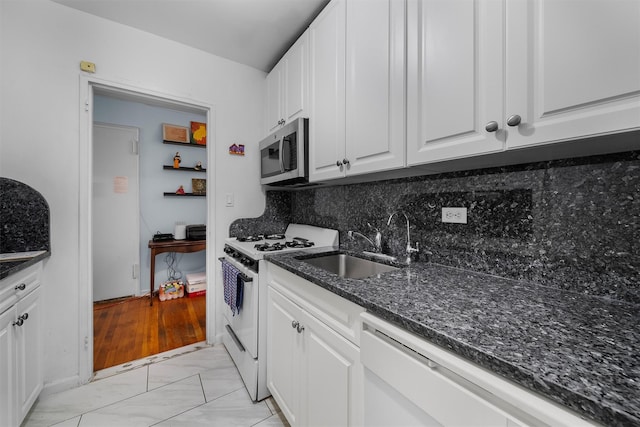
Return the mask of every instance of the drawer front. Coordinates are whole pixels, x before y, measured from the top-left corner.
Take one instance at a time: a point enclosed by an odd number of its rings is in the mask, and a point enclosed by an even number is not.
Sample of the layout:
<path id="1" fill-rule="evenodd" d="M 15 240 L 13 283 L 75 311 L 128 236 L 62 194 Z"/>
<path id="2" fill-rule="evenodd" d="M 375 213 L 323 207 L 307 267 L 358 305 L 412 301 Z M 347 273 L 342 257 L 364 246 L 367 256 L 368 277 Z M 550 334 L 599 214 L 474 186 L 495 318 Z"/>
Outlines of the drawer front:
<path id="1" fill-rule="evenodd" d="M 355 345 L 359 346 L 361 323 L 360 314 L 364 312 L 364 308 L 334 293 L 277 266 L 267 261 L 268 277 L 268 284 L 304 309 Z"/>
<path id="2" fill-rule="evenodd" d="M 4 311 L 35 289 L 40 285 L 40 275 L 42 268 L 40 263 L 23 270 L 0 281 L 0 313 Z"/>

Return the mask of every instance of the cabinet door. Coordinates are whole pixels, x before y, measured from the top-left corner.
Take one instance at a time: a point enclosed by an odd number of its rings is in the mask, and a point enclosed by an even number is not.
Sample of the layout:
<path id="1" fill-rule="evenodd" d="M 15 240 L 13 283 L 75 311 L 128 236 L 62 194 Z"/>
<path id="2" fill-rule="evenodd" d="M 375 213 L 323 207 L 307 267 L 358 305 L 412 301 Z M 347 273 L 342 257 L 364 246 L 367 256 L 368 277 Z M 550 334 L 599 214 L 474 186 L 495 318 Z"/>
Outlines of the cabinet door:
<path id="1" fill-rule="evenodd" d="M 281 88 L 283 71 L 282 62 L 279 62 L 267 76 L 266 79 L 266 91 L 267 109 L 266 113 L 267 121 L 267 134 L 271 133 L 280 127 L 283 113 L 281 108 L 282 102 L 282 92 Z"/>
<path id="2" fill-rule="evenodd" d="M 269 74 L 266 79 L 267 103 L 267 133 L 273 132 L 283 125 L 301 116 L 305 113 L 308 95 L 308 33 L 305 32 L 287 52 Z"/>
<path id="3" fill-rule="evenodd" d="M 516 0 L 506 2 L 506 79 L 506 116 L 521 115 L 521 124 L 508 128 L 507 147 L 513 148 L 640 127 L 640 3 L 636 0 L 594 0 L 582 2 L 571 0 Z"/>
<path id="4" fill-rule="evenodd" d="M 301 322 L 304 328 L 302 379 L 302 387 L 304 407 L 301 413 L 305 416 L 303 424 L 309 426 L 348 426 L 361 425 L 362 397 L 360 385 L 362 381 L 362 370 L 359 359 L 359 349 L 347 340 L 340 336 L 314 317 L 304 312 Z"/>
<path id="5" fill-rule="evenodd" d="M 332 0 L 310 25 L 309 32 L 310 65 L 309 164 L 309 178 L 312 182 L 344 176 L 344 168 L 341 164 L 345 156 L 345 33 L 346 5 L 345 0 Z"/>
<path id="6" fill-rule="evenodd" d="M 285 416 L 292 426 L 299 425 L 299 375 L 301 352 L 299 343 L 302 337 L 293 326 L 292 322 L 299 321 L 299 308 L 269 286 L 268 290 L 267 335 L 267 381 L 268 387 Z"/>
<path id="7" fill-rule="evenodd" d="M 17 316 L 27 316 L 21 326 L 16 326 L 14 330 L 16 338 L 16 361 L 17 391 L 19 399 L 19 419 L 22 420 L 29 410 L 41 391 L 43 386 L 42 330 L 42 308 L 40 302 L 40 286 L 23 299 L 19 301 L 16 307 Z"/>
<path id="8" fill-rule="evenodd" d="M 305 32 L 289 50 L 285 56 L 284 68 L 283 97 L 284 101 L 283 112 L 283 118 L 286 123 L 304 115 L 308 96 L 308 32 Z"/>
<path id="9" fill-rule="evenodd" d="M 405 2 L 397 0 L 349 0 L 346 6 L 346 142 L 347 175 L 353 175 L 399 168 L 404 166 L 405 128 L 404 110 L 405 100 L 404 76 L 405 70 Z"/>
<path id="10" fill-rule="evenodd" d="M 16 318 L 15 309 L 12 307 L 0 315 L 0 426 L 10 426 L 18 424 L 15 420 L 16 416 L 15 391 L 14 360 L 15 362 L 15 349 L 13 333 L 14 326 L 12 324 Z"/>
<path id="11" fill-rule="evenodd" d="M 489 122 L 496 121 L 497 126 L 501 128 L 503 113 L 503 2 L 488 0 L 408 0 L 407 51 L 407 165 L 415 165 L 482 154 L 504 150 L 505 133 L 501 130 L 489 132 L 484 128 Z"/>

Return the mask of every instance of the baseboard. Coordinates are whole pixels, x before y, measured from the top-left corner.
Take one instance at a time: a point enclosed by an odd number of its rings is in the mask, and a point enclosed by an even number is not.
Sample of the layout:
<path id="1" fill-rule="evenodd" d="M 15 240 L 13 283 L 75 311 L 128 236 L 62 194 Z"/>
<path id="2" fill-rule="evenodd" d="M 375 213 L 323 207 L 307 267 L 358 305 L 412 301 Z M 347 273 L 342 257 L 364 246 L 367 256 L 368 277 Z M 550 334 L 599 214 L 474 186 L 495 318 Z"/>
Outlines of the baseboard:
<path id="1" fill-rule="evenodd" d="M 75 376 L 60 379 L 50 382 L 44 384 L 43 389 L 40 394 L 41 397 L 57 393 L 75 388 L 80 386 L 84 384 L 81 380 L 79 375 L 73 375 Z"/>

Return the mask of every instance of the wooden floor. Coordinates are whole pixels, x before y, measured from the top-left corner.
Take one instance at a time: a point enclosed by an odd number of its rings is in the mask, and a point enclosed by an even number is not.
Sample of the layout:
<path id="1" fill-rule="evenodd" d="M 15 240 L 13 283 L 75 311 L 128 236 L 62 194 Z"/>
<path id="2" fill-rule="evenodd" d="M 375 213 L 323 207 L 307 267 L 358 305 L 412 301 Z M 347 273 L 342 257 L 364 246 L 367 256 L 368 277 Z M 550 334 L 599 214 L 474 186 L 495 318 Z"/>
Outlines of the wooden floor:
<path id="1" fill-rule="evenodd" d="M 164 301 L 154 300 L 153 306 L 149 306 L 149 296 L 135 297 L 120 300 L 94 303 L 94 371 L 121 364 L 198 342 L 206 340 L 206 296 L 190 298 L 186 297 Z"/>

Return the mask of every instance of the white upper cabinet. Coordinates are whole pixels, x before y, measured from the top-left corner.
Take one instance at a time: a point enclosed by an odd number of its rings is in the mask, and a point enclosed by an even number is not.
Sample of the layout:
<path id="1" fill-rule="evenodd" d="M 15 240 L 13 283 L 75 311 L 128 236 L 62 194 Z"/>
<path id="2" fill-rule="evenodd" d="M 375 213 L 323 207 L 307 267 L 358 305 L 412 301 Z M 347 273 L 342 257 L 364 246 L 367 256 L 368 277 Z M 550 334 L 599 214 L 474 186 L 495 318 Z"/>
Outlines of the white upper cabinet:
<path id="1" fill-rule="evenodd" d="M 407 123 L 407 165 L 414 165 L 466 157 L 553 142 L 640 128 L 640 3 L 636 0 L 592 0 L 585 2 L 570 0 L 512 0 L 505 2 L 486 0 L 408 0 Z"/>
<path id="2" fill-rule="evenodd" d="M 333 0 L 310 26 L 310 87 L 311 91 L 310 122 L 310 181 L 318 181 L 403 167 L 405 163 L 404 107 L 405 103 L 405 2 L 401 0 Z"/>
<path id="3" fill-rule="evenodd" d="M 501 2 L 468 0 L 408 0 L 407 51 L 407 165 L 414 165 L 441 160 L 459 158 L 504 150 L 504 132 L 486 132 L 485 127 L 490 121 L 500 121 L 503 114 L 503 60 L 502 38 L 503 30 Z"/>
<path id="4" fill-rule="evenodd" d="M 310 61 L 310 97 L 309 144 L 309 181 L 316 181 L 344 176 L 344 172 L 340 165 L 345 156 L 345 143 L 346 139 L 345 128 L 345 98 L 346 0 L 334 0 L 328 4 L 312 23 L 309 29 Z"/>
<path id="5" fill-rule="evenodd" d="M 308 63 L 309 59 L 308 46 L 308 32 L 305 32 L 287 52 L 266 78 L 267 94 L 267 133 L 271 133 L 283 125 L 299 117 L 303 117 L 308 104 Z"/>
<path id="6" fill-rule="evenodd" d="M 515 148 L 543 143 L 625 130 L 640 127 L 640 0 L 594 0 L 577 2 L 573 0 L 518 0 L 506 2 L 506 118 L 515 115 L 521 116 L 520 125 L 508 127 L 507 148 Z"/>
<path id="7" fill-rule="evenodd" d="M 347 0 L 346 113 L 346 144 L 347 174 L 354 175 L 403 167 L 405 163 L 405 117 L 404 113 L 405 97 L 405 2 L 401 0 Z"/>

